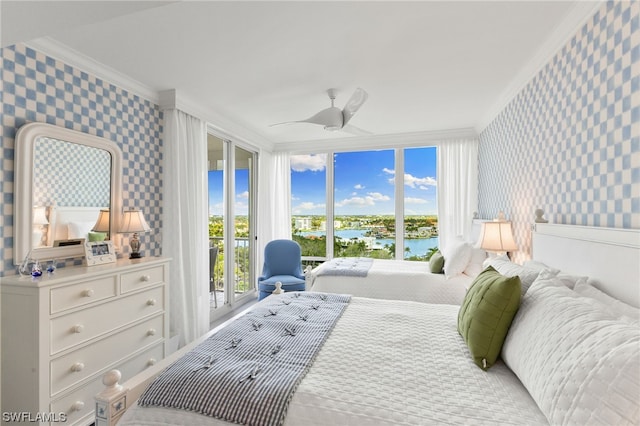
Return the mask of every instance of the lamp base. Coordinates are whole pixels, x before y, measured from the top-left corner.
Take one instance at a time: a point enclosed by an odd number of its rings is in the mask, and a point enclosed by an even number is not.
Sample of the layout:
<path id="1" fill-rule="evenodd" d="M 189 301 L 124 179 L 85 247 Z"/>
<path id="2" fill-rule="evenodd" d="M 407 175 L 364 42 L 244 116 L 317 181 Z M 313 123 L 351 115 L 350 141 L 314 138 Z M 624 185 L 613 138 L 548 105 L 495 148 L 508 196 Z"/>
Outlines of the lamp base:
<path id="1" fill-rule="evenodd" d="M 143 257 L 140 252 L 135 252 L 130 253 L 130 259 L 138 259 Z"/>

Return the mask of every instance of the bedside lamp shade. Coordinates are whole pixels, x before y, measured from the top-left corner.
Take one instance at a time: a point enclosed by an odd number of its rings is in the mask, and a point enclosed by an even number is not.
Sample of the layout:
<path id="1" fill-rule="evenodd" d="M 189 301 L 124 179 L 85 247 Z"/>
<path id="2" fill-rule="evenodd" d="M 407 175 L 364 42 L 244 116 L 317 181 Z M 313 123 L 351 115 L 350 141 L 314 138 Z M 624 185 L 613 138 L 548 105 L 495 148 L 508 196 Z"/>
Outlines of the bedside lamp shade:
<path id="1" fill-rule="evenodd" d="M 92 229 L 92 231 L 99 232 L 103 232 L 108 233 L 110 230 L 110 213 L 109 209 L 101 209 L 97 220 L 95 224 Z"/>
<path id="2" fill-rule="evenodd" d="M 133 259 L 142 257 L 140 250 L 140 242 L 138 238 L 138 233 L 147 232 L 151 229 L 145 220 L 141 210 L 132 208 L 124 213 L 119 233 L 133 233 L 133 236 L 130 242 L 131 251 L 130 258 Z"/>
<path id="3" fill-rule="evenodd" d="M 511 222 L 503 221 L 495 221 L 491 222 L 485 222 L 482 224 L 481 239 L 480 247 L 491 252 L 503 253 L 511 251 L 517 250 L 518 248 L 514 240 L 511 226 Z"/>
<path id="4" fill-rule="evenodd" d="M 44 233 L 44 226 L 49 224 L 46 215 L 46 207 L 34 207 L 33 210 L 33 222 L 32 220 L 33 228 L 32 236 L 33 242 L 33 247 L 41 247 Z"/>

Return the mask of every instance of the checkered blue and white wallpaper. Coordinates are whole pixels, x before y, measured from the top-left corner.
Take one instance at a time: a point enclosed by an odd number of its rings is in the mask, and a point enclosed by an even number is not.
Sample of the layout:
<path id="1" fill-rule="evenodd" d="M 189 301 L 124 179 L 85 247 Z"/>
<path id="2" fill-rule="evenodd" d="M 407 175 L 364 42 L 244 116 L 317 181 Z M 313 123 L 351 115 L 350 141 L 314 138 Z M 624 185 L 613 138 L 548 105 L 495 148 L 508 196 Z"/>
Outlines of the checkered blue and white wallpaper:
<path id="1" fill-rule="evenodd" d="M 515 256 L 516 262 L 530 258 L 531 242 L 530 227 L 534 220 L 534 210 L 541 207 L 550 223 L 557 223 L 622 228 L 640 228 L 640 2 L 607 2 L 480 134 L 479 157 L 479 213 L 481 218 L 494 218 L 501 209 L 513 221 L 514 233 L 520 250 Z"/>
<path id="2" fill-rule="evenodd" d="M 0 212 L 0 257 L 4 260 L 0 266 L 0 276 L 12 274 L 16 271 L 13 259 L 14 140 L 17 129 L 24 124 L 31 122 L 44 122 L 106 138 L 118 144 L 123 153 L 123 208 L 138 207 L 142 210 L 152 231 L 141 236 L 145 255 L 160 255 L 162 200 L 161 196 L 162 174 L 162 114 L 157 105 L 103 80 L 18 43 L 18 45 L 0 49 L 2 62 L 0 99 L 2 103 L 0 145 L 2 149 L 2 208 Z M 125 237 L 125 251 L 129 242 Z"/>
<path id="3" fill-rule="evenodd" d="M 96 207 L 109 207 L 110 201 L 110 184 L 111 156 L 107 151 L 91 147 L 44 137 L 37 140 L 34 151 L 33 198 L 33 206 L 48 206 L 55 205 L 59 207 L 75 206 Z"/>

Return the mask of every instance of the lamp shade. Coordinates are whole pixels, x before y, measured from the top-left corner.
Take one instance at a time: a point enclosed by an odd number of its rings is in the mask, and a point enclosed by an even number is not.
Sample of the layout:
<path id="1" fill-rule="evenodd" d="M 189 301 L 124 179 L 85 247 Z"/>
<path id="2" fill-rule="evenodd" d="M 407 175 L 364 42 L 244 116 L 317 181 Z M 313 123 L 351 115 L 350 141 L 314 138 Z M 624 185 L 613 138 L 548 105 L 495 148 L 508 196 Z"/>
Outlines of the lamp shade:
<path id="1" fill-rule="evenodd" d="M 145 220 L 141 210 L 132 208 L 131 210 L 125 211 L 123 217 L 119 231 L 121 233 L 134 233 L 147 232 L 151 229 Z"/>
<path id="2" fill-rule="evenodd" d="M 33 225 L 46 225 L 49 223 L 46 216 L 46 207 L 34 207 L 33 210 Z"/>
<path id="3" fill-rule="evenodd" d="M 503 221 L 495 221 L 491 222 L 486 222 L 482 224 L 481 239 L 480 247 L 488 251 L 497 252 L 505 252 L 517 250 L 518 248 L 514 240 L 511 226 L 511 222 Z"/>
<path id="4" fill-rule="evenodd" d="M 101 209 L 97 220 L 95 224 L 92 229 L 92 231 L 99 232 L 110 232 L 110 213 L 109 209 Z"/>

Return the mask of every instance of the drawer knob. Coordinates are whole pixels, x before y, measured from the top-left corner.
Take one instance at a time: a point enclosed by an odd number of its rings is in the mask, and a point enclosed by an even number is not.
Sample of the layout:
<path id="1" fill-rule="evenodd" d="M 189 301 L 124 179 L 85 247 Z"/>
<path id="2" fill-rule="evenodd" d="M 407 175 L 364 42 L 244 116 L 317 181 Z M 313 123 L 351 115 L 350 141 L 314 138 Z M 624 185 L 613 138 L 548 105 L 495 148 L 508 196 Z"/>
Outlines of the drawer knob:
<path id="1" fill-rule="evenodd" d="M 72 412 L 76 411 L 80 411 L 84 408 L 85 404 L 83 401 L 76 401 L 76 402 L 72 404 L 71 409 Z"/>
<path id="2" fill-rule="evenodd" d="M 81 324 L 76 324 L 78 325 L 74 325 L 71 329 L 73 333 L 80 333 L 84 330 L 84 326 Z"/>
<path id="3" fill-rule="evenodd" d="M 85 297 L 92 297 L 94 294 L 94 290 L 92 289 L 86 289 L 82 292 L 82 296 Z"/>
<path id="4" fill-rule="evenodd" d="M 150 366 L 152 366 L 156 364 L 156 362 L 157 362 L 155 358 L 151 358 L 147 361 L 147 365 Z"/>
<path id="5" fill-rule="evenodd" d="M 156 334 L 156 330 L 152 328 L 148 330 L 147 335 L 150 336 L 154 336 Z"/>
<path id="6" fill-rule="evenodd" d="M 74 372 L 79 372 L 83 370 L 85 366 L 82 362 L 75 362 L 71 367 L 71 371 Z"/>
<path id="7" fill-rule="evenodd" d="M 152 298 L 147 300 L 147 304 L 148 306 L 152 306 L 156 305 L 156 300 Z"/>
<path id="8" fill-rule="evenodd" d="M 151 277 L 148 275 L 142 275 L 140 279 L 142 280 L 140 281 L 146 282 L 150 281 Z"/>

